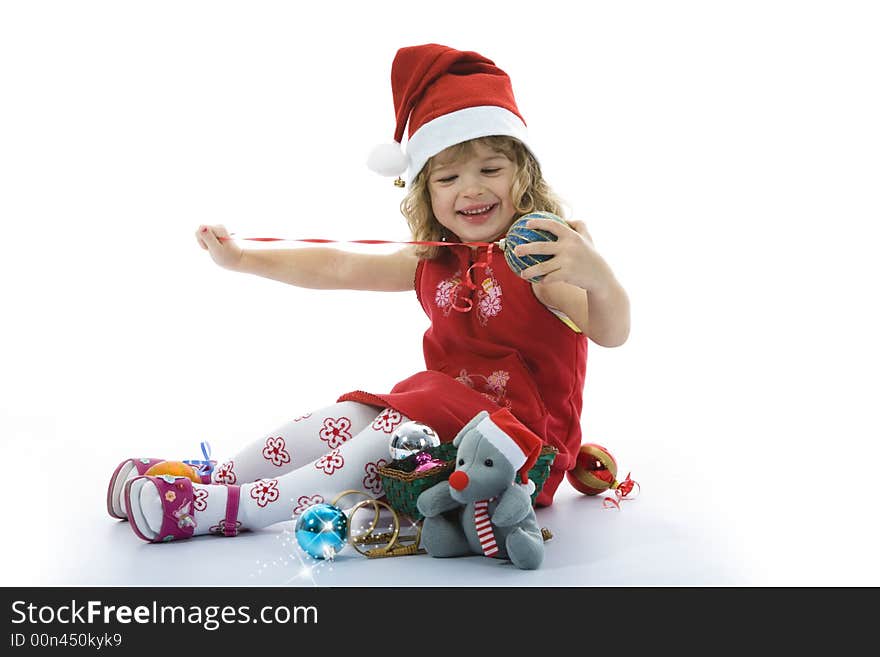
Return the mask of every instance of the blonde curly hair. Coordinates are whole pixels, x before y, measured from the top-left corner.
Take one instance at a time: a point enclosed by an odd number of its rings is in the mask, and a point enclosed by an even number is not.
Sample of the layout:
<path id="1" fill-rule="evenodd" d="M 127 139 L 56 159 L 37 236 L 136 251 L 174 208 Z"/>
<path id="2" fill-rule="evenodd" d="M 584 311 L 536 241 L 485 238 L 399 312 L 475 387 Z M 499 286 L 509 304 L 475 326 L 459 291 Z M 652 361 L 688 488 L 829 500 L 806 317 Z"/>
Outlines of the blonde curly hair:
<path id="1" fill-rule="evenodd" d="M 475 144 L 480 144 L 506 156 L 516 167 L 512 185 L 511 194 L 516 212 L 513 221 L 524 215 L 537 210 L 550 212 L 564 218 L 562 201 L 552 190 L 543 178 L 537 160 L 518 139 L 505 136 L 489 136 L 462 142 L 445 150 L 444 154 L 454 161 L 473 154 Z M 407 220 L 414 241 L 441 241 L 445 230 L 433 214 L 428 181 L 436 156 L 428 160 L 421 172 L 416 176 L 400 206 L 401 212 Z M 418 245 L 414 248 L 420 258 L 431 259 L 439 255 L 440 247 L 434 246 Z"/>

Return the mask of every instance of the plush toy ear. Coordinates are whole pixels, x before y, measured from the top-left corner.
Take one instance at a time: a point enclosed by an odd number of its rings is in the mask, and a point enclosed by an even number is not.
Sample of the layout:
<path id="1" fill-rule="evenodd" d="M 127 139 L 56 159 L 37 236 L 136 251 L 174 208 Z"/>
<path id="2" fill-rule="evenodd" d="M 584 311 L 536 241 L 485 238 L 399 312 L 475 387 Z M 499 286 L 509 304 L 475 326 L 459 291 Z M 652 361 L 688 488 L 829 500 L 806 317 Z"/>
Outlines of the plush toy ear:
<path id="1" fill-rule="evenodd" d="M 466 433 L 477 426 L 485 418 L 489 417 L 489 413 L 486 411 L 481 411 L 462 428 L 453 440 L 453 445 L 458 447 Z"/>

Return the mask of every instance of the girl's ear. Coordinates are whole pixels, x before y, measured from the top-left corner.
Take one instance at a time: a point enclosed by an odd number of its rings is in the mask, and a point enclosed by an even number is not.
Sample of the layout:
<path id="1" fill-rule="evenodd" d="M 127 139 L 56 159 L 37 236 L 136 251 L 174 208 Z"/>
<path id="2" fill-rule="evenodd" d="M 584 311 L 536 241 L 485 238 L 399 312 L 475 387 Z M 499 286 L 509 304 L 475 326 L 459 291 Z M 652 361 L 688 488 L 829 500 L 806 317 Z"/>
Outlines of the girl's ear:
<path id="1" fill-rule="evenodd" d="M 485 418 L 489 417 L 489 413 L 486 411 L 481 411 L 462 428 L 453 440 L 453 445 L 457 447 L 460 443 L 466 433 L 477 426 Z"/>

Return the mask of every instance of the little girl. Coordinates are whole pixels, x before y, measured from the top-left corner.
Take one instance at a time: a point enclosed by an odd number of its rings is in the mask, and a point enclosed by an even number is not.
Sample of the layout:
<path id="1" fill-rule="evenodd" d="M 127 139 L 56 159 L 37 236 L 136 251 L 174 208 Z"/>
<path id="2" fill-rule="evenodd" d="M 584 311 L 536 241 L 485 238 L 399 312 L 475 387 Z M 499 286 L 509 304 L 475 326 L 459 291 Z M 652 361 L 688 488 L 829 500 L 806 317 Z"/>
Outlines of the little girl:
<path id="1" fill-rule="evenodd" d="M 548 506 L 566 471 L 573 467 L 581 441 L 580 421 L 588 339 L 607 348 L 623 344 L 630 330 L 628 297 L 581 223 L 531 219 L 529 226 L 554 233 L 558 241 L 520 245 L 516 255 L 544 254 L 552 257 L 516 275 L 493 245 L 518 217 L 538 209 L 562 215 L 560 202 L 544 181 L 506 74 L 483 56 L 434 44 L 399 49 L 391 73 L 396 123 L 395 144 L 377 148 L 367 163 L 379 173 L 398 177 L 394 184 L 410 188 L 400 207 L 418 243 L 388 255 L 366 255 L 325 248 L 243 250 L 221 226 L 199 226 L 195 238 L 219 266 L 309 288 L 390 291 L 413 290 L 432 323 L 423 338 L 426 369 L 398 383 L 387 393 L 355 391 L 342 394 L 335 404 L 294 420 L 248 445 L 197 484 L 184 477 L 143 475 L 157 459 L 128 459 L 115 468 L 108 490 L 108 511 L 117 518 L 128 518 L 136 535 L 153 543 L 209 533 L 233 536 L 242 528 L 259 528 L 290 519 L 314 503 L 330 501 L 343 490 L 359 489 L 378 497 L 384 493 L 377 471 L 388 459 L 388 439 L 398 425 L 411 419 L 428 424 L 447 442 L 478 412 L 508 409 L 518 421 L 559 451 L 535 504 Z M 408 125 L 406 153 L 399 146 Z M 526 280 L 541 275 L 539 284 Z"/>

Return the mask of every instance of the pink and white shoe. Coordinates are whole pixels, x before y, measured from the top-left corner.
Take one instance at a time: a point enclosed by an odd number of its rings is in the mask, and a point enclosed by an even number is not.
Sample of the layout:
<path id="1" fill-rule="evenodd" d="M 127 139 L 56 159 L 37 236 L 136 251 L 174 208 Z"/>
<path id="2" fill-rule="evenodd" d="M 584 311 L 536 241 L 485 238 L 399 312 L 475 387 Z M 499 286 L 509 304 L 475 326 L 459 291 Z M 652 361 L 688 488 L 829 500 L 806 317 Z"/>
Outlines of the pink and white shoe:
<path id="1" fill-rule="evenodd" d="M 157 543 L 190 538 L 196 535 L 212 534 L 231 537 L 237 535 L 242 528 L 241 523 L 238 519 L 240 502 L 240 487 L 226 484 L 225 510 L 216 525 L 209 527 L 205 519 L 207 512 L 197 513 L 198 506 L 193 482 L 189 478 L 164 475 L 154 476 L 136 476 L 128 480 L 124 487 L 123 498 L 131 529 L 142 540 L 153 543 Z"/>
<path id="2" fill-rule="evenodd" d="M 116 468 L 111 476 L 107 492 L 107 511 L 111 517 L 122 520 L 128 520 L 124 499 L 124 489 L 127 481 L 136 477 L 144 475 L 152 466 L 167 460 L 154 458 L 133 458 L 122 461 Z M 202 483 L 211 483 L 211 472 L 203 473 L 199 472 Z"/>

